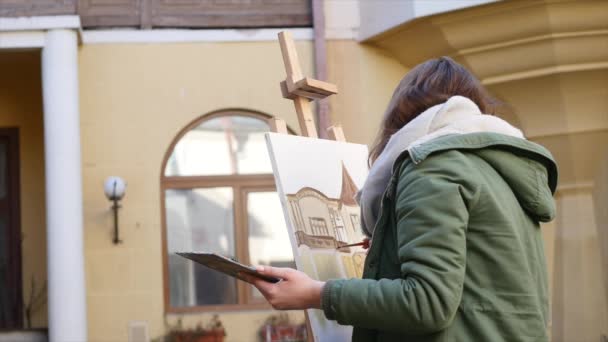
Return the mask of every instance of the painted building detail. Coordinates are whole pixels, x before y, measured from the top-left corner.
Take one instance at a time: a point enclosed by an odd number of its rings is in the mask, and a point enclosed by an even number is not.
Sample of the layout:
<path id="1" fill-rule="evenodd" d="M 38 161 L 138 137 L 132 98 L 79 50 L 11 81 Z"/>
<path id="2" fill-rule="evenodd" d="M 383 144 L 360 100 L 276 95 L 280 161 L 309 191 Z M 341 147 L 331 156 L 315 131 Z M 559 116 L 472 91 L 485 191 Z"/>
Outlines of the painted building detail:
<path id="1" fill-rule="evenodd" d="M 342 162 L 342 186 L 340 198 L 330 198 L 314 188 L 308 187 L 303 188 L 296 193 L 287 195 L 289 206 L 290 216 L 295 227 L 298 246 L 305 245 L 313 249 L 335 249 L 346 244 L 350 241 L 356 241 L 361 234 L 360 221 L 360 209 L 354 198 L 358 189 Z M 347 247 L 339 250 L 347 253 L 351 250 Z"/>

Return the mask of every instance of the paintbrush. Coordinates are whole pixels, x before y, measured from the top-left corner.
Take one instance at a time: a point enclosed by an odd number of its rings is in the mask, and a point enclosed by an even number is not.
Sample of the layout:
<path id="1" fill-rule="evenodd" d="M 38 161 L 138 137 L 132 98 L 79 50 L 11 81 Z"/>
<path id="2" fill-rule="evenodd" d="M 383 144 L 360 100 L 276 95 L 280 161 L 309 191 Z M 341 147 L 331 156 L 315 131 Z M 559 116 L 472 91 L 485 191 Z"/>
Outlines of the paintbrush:
<path id="1" fill-rule="evenodd" d="M 367 249 L 370 247 L 370 239 L 366 238 L 362 241 L 362 242 L 344 245 L 336 247 L 336 249 L 346 248 L 347 247 L 362 246 L 362 248 Z"/>

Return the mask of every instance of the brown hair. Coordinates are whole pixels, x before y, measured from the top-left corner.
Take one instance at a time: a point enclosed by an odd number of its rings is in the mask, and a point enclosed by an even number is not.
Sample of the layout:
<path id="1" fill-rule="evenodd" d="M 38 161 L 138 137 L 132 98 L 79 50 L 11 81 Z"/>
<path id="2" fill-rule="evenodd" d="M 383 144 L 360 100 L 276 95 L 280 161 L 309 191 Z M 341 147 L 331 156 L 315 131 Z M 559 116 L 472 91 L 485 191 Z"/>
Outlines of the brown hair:
<path id="1" fill-rule="evenodd" d="M 452 96 L 459 95 L 466 97 L 476 103 L 482 113 L 493 114 L 497 102 L 489 95 L 475 76 L 464 67 L 446 56 L 435 59 L 431 59 L 416 66 L 405 75 L 395 90 L 382 120 L 380 129 L 370 152 L 369 161 L 370 166 L 380 156 L 391 136 L 425 110 L 435 105 L 445 102 Z"/>

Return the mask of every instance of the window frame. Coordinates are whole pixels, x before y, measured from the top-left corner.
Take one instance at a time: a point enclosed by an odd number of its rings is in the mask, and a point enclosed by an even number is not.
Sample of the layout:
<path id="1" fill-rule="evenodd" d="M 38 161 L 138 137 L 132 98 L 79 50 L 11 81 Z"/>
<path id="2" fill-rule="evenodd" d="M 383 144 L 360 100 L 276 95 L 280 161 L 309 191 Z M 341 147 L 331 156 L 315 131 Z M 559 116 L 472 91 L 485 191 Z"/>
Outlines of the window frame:
<path id="1" fill-rule="evenodd" d="M 165 313 L 172 314 L 207 312 L 243 311 L 256 310 L 271 310 L 272 308 L 267 302 L 254 299 L 251 294 L 250 285 L 237 280 L 237 304 L 202 305 L 183 307 L 172 307 L 170 300 L 170 290 L 168 256 L 165 193 L 167 189 L 183 189 L 229 187 L 233 190 L 233 212 L 235 244 L 235 253 L 238 261 L 249 265 L 249 257 L 247 201 L 246 197 L 248 192 L 266 191 L 276 191 L 276 186 L 273 174 L 242 174 L 199 176 L 165 176 L 165 170 L 170 157 L 177 143 L 190 131 L 204 122 L 221 117 L 240 116 L 255 118 L 267 122 L 272 116 L 257 111 L 238 109 L 224 109 L 201 116 L 187 125 L 174 137 L 165 154 L 161 165 L 160 176 L 161 233 L 163 277 L 163 293 Z M 293 134 L 292 130 L 288 128 L 289 133 Z"/>

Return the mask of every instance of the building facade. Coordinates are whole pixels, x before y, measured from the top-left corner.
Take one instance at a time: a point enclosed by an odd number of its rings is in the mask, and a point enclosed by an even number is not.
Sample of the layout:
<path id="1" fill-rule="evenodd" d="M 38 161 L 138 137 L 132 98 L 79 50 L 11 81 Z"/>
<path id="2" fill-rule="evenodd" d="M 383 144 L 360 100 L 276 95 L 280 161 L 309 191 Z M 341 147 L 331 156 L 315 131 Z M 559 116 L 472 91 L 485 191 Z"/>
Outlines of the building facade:
<path id="1" fill-rule="evenodd" d="M 493 95 L 505 103 L 497 114 L 521 128 L 529 139 L 544 145 L 555 155 L 560 168 L 556 220 L 543 228 L 551 285 L 551 334 L 554 341 L 598 341 L 608 334 L 608 79 L 608 2 L 604 0 L 456 1 L 333 0 L 317 1 L 88 1 L 62 0 L 22 1 L 0 0 L 0 244 L 0 331 L 38 328 L 53 341 L 146 341 L 162 337 L 178 322 L 190 327 L 211 322 L 216 314 L 225 328 L 227 341 L 254 341 L 273 312 L 250 287 L 214 275 L 170 256 L 177 249 L 212 248 L 247 262 L 289 264 L 289 243 L 280 232 L 283 219 L 262 138 L 268 117 L 283 118 L 294 132 L 300 131 L 292 103 L 281 98 L 278 83 L 285 78 L 276 32 L 292 29 L 305 73 L 337 83 L 340 93 L 321 106 L 319 124 L 342 123 L 348 141 L 370 144 L 394 87 L 411 67 L 429 58 L 448 54 L 474 72 Z M 109 176 L 120 176 L 129 183 L 119 211 L 120 244 L 114 244 L 112 206 L 103 193 L 103 181 Z M 304 318 L 303 313 L 291 312 L 290 319 L 299 324 Z M 336 216 L 324 224 L 340 226 Z M 341 216 L 347 234 L 351 222 Z M 324 229 L 320 221 L 306 223 Z"/>

